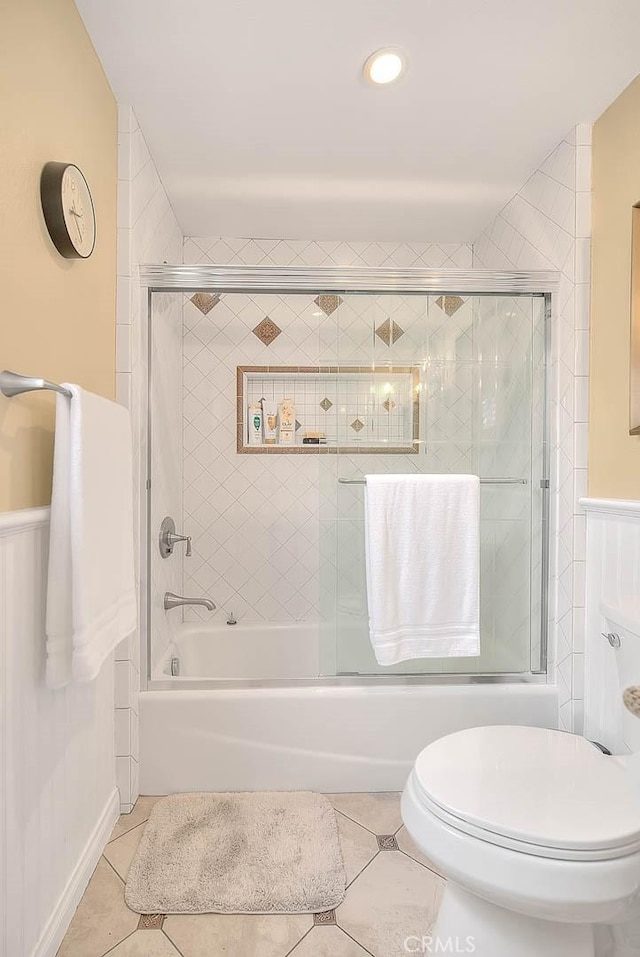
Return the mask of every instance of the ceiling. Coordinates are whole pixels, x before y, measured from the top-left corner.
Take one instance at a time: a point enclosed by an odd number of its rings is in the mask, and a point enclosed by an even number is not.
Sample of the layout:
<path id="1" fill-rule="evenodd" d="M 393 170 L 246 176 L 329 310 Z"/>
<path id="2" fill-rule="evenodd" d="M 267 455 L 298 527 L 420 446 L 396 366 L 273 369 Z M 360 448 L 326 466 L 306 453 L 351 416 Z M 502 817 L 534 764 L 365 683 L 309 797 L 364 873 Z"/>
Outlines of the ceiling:
<path id="1" fill-rule="evenodd" d="M 640 70 L 640 0 L 320 0 L 75 0 L 119 102 L 133 106 L 176 213 L 185 234 L 323 239 L 472 242 L 559 140 L 578 122 L 593 121 Z M 361 67 L 371 51 L 394 44 L 403 50 L 409 63 L 406 75 L 389 87 L 375 88 L 364 81 Z"/>

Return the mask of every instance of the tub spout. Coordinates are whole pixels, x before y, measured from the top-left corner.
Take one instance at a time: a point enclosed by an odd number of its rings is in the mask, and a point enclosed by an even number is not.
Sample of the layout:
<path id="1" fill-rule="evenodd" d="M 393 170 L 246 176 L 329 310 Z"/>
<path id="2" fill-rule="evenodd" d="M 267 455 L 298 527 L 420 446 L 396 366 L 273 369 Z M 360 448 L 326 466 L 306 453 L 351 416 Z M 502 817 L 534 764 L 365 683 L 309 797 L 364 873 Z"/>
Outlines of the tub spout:
<path id="1" fill-rule="evenodd" d="M 166 592 L 164 596 L 164 609 L 169 610 L 176 607 L 189 605 L 202 606 L 206 608 L 210 611 L 214 611 L 216 607 L 212 601 L 206 598 L 188 598 L 180 596 L 170 592 Z"/>

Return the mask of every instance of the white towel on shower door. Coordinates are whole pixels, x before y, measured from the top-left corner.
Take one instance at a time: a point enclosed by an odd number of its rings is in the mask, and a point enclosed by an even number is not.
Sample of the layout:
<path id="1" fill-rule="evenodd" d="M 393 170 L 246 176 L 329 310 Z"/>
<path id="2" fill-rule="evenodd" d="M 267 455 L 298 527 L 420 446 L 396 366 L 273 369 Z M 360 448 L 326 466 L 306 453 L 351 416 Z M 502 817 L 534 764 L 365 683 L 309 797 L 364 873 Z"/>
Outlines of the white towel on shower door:
<path id="1" fill-rule="evenodd" d="M 124 407 L 65 383 L 73 398 L 57 395 L 46 622 L 47 644 L 46 680 L 50 688 L 62 687 L 73 680 L 88 681 L 94 678 L 115 647 L 135 629 L 137 621 L 133 550 L 133 514 L 131 430 L 129 413 Z"/>
<path id="2" fill-rule="evenodd" d="M 367 588 L 370 636 L 377 662 L 382 665 L 392 665 L 411 658 L 474 656 L 480 654 L 479 603 L 479 480 L 477 476 L 424 474 L 402 475 L 366 475 L 365 523 Z"/>

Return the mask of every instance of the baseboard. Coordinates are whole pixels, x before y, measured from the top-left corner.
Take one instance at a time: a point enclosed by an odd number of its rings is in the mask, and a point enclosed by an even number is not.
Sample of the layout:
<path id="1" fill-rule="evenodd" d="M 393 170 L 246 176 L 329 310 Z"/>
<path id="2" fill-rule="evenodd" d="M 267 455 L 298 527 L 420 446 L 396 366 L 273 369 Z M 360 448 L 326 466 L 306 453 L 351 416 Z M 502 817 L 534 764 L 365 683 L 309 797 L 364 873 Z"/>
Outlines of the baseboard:
<path id="1" fill-rule="evenodd" d="M 53 911 L 33 952 L 31 957 L 55 957 L 80 900 L 101 855 L 120 813 L 120 802 L 118 790 L 114 788 L 86 845 Z"/>

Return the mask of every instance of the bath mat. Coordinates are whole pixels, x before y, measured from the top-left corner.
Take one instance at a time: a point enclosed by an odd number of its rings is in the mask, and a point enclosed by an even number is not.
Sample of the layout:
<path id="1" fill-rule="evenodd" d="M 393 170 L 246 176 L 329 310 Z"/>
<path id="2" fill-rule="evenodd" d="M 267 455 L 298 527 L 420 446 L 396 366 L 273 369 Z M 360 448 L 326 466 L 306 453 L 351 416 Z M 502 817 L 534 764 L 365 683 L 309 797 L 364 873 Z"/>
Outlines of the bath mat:
<path id="1" fill-rule="evenodd" d="M 333 909 L 343 900 L 346 883 L 334 809 L 324 796 L 310 792 L 232 792 L 175 794 L 155 803 L 129 871 L 125 891 L 126 904 L 137 913 L 190 914 L 213 913 L 236 914 L 310 913 Z"/>

